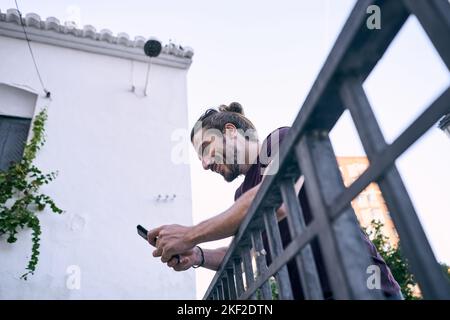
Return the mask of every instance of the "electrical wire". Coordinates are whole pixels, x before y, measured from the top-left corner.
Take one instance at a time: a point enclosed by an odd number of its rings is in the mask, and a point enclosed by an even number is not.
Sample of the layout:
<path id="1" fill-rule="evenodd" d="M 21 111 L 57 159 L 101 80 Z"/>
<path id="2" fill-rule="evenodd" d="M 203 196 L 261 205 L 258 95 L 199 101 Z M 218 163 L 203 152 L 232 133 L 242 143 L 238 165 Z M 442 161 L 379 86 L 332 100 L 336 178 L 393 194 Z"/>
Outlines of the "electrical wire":
<path id="1" fill-rule="evenodd" d="M 30 43 L 30 40 L 27 33 L 25 28 L 25 24 L 22 18 L 22 14 L 20 10 L 18 5 L 17 0 L 13 0 L 15 1 L 16 8 L 18 11 L 20 19 L 21 26 L 22 26 L 25 37 L 29 50 L 31 56 L 35 67 L 36 72 L 43 90 L 45 93 L 47 98 L 51 97 L 50 96 L 50 92 L 46 89 L 41 76 L 35 57 Z"/>

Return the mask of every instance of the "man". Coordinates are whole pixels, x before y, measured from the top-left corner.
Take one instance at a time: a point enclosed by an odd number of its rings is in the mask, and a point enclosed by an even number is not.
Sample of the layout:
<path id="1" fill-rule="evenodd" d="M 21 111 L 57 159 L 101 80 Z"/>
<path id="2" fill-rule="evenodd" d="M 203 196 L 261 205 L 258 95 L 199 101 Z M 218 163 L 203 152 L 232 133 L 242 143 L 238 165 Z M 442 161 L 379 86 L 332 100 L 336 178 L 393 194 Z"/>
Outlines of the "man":
<path id="1" fill-rule="evenodd" d="M 218 110 L 212 109 L 207 110 L 199 119 L 191 132 L 191 141 L 205 170 L 210 170 L 222 175 L 227 182 L 231 182 L 241 174 L 245 175 L 244 181 L 236 191 L 234 204 L 227 210 L 220 214 L 191 227 L 176 225 L 165 225 L 149 231 L 148 240 L 156 249 L 153 254 L 175 270 L 180 271 L 201 266 L 214 270 L 218 269 L 228 248 L 220 248 L 211 250 L 201 249 L 198 244 L 225 238 L 235 234 L 244 218 L 267 172 L 273 170 L 271 161 L 273 156 L 277 155 L 279 146 L 289 130 L 286 126 L 273 131 L 260 145 L 254 125 L 244 115 L 242 106 L 234 101 L 229 106 L 221 105 Z M 367 237 L 361 232 L 374 262 L 380 267 L 382 289 L 387 297 L 399 297 L 400 289 L 387 266 Z M 332 298 L 332 293 L 329 287 L 319 249 L 316 243 L 311 243 L 321 283 L 325 298 Z M 287 246 L 291 240 L 286 218 L 286 209 L 283 203 L 276 211 L 283 245 Z M 288 263 L 289 276 L 293 287 L 294 298 L 299 299 L 303 298 L 300 281 L 295 262 L 295 260 Z M 311 220 L 311 215 L 301 178 L 294 184 L 308 225 Z M 264 245 L 267 252 L 267 261 L 270 265 L 271 258 L 266 238 L 263 232 Z"/>

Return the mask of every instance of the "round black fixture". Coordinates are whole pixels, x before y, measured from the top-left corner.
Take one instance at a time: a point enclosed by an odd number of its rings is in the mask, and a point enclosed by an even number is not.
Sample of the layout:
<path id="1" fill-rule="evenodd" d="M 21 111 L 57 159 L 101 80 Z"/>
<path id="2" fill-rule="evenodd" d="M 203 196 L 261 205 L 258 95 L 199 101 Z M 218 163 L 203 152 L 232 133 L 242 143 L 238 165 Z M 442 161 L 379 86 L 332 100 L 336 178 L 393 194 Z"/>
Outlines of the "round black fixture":
<path id="1" fill-rule="evenodd" d="M 147 56 L 152 57 L 157 57 L 160 53 L 162 49 L 162 47 L 161 42 L 160 42 L 156 40 L 149 40 L 145 43 L 144 47 L 144 51 Z"/>

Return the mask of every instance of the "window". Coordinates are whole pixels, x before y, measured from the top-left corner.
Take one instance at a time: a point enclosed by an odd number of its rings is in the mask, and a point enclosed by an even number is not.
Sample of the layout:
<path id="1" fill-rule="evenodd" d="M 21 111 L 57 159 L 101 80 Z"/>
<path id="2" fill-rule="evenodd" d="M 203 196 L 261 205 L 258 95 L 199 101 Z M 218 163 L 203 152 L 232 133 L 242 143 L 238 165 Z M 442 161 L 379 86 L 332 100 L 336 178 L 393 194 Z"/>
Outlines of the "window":
<path id="1" fill-rule="evenodd" d="M 367 207 L 368 203 L 367 202 L 367 196 L 364 194 L 360 194 L 357 198 L 357 202 L 359 207 Z"/>
<path id="2" fill-rule="evenodd" d="M 351 178 L 354 180 L 358 178 L 367 168 L 367 166 L 363 164 L 357 163 L 356 164 L 352 164 L 348 166 L 348 170 L 350 178 Z"/>
<path id="3" fill-rule="evenodd" d="M 0 171 L 6 171 L 10 167 L 11 163 L 19 162 L 22 158 L 25 145 L 27 140 L 28 134 L 30 128 L 31 120 L 29 119 L 5 116 L 0 115 Z"/>
<path id="4" fill-rule="evenodd" d="M 371 205 L 373 205 L 377 204 L 377 199 L 376 195 L 372 192 L 370 192 L 367 197 L 368 197 L 368 200 Z"/>
<path id="5" fill-rule="evenodd" d="M 384 216 L 383 215 L 381 211 L 382 210 L 376 209 L 372 209 L 371 212 L 372 220 L 375 220 L 380 222 L 384 224 L 385 222 Z"/>
<path id="6" fill-rule="evenodd" d="M 360 218 L 359 218 L 361 225 L 365 227 L 369 227 L 371 223 L 372 219 L 371 218 L 370 213 L 368 209 L 364 209 L 360 211 Z"/>

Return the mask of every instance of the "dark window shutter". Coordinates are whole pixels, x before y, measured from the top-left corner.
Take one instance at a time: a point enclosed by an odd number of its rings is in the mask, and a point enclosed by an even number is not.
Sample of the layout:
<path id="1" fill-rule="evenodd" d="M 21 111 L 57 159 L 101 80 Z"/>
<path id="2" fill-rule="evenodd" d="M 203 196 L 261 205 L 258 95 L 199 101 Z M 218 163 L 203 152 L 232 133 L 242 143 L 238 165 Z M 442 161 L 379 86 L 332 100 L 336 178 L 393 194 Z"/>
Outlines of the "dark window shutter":
<path id="1" fill-rule="evenodd" d="M 4 171 L 8 169 L 12 162 L 18 162 L 22 159 L 23 153 L 31 123 L 31 119 L 16 118 L 12 117 L 0 116 L 0 171 Z"/>

